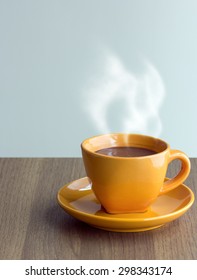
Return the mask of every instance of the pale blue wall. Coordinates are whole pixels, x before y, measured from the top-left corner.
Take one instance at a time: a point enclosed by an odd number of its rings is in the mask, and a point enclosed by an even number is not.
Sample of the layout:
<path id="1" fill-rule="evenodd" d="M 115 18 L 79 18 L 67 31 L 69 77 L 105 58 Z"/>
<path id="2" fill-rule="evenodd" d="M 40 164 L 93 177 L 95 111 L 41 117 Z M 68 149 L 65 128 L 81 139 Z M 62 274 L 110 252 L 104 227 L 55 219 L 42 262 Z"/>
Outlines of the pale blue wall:
<path id="1" fill-rule="evenodd" d="M 173 0 L 164 1 L 152 0 L 121 1 L 109 0 L 98 1 L 88 0 L 63 0 L 1 1 L 0 6 L 0 156 L 41 156 L 80 156 L 80 144 L 83 139 L 99 133 L 96 127 L 83 109 L 84 95 L 83 91 L 87 83 L 97 70 L 99 58 L 105 49 L 114 52 L 121 60 L 127 68 L 133 72 L 138 71 L 142 68 L 142 57 L 146 58 L 155 66 L 163 80 L 167 92 L 160 110 L 160 115 L 163 127 L 160 137 L 168 141 L 172 148 L 182 149 L 190 156 L 197 156 L 197 133 L 196 129 L 197 109 L 197 2 L 189 0 L 185 1 Z M 114 109 L 114 119 L 116 114 Z"/>

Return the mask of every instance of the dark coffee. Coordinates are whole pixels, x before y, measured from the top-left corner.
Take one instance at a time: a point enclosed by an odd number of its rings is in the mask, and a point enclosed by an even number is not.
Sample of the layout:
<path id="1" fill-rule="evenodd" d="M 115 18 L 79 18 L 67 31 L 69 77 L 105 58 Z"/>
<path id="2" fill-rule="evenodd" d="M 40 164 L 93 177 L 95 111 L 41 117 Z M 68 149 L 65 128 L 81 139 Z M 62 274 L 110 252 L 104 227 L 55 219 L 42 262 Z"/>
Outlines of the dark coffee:
<path id="1" fill-rule="evenodd" d="M 112 147 L 101 149 L 97 151 L 96 152 L 96 153 L 110 156 L 123 157 L 134 157 L 147 156 L 151 155 L 156 154 L 156 152 L 152 150 L 144 148 L 137 147 L 123 146 L 125 147 L 118 146 L 116 147 Z"/>

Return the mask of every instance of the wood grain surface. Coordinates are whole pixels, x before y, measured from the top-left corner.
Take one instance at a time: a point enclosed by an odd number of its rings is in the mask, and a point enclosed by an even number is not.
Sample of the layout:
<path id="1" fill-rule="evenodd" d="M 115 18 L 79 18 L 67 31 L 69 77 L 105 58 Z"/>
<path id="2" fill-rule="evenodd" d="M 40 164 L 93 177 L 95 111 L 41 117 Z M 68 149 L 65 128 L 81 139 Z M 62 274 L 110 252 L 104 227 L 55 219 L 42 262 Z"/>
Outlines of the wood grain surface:
<path id="1" fill-rule="evenodd" d="M 58 205 L 56 197 L 58 191 L 62 186 L 71 181 L 86 176 L 81 158 L 0 158 L 0 259 L 93 259 L 134 259 L 138 260 L 145 259 L 186 259 L 197 259 L 197 211 L 195 202 L 188 212 L 178 219 L 158 229 L 150 231 L 138 233 L 120 233 L 104 231 L 91 227 L 84 223 L 77 220 L 69 215 Z M 186 181 L 185 184 L 192 189 L 196 197 L 197 185 L 197 159 L 191 158 L 192 169 L 190 175 Z M 168 177 L 174 176 L 180 168 L 178 162 L 174 162 L 169 166 Z"/>

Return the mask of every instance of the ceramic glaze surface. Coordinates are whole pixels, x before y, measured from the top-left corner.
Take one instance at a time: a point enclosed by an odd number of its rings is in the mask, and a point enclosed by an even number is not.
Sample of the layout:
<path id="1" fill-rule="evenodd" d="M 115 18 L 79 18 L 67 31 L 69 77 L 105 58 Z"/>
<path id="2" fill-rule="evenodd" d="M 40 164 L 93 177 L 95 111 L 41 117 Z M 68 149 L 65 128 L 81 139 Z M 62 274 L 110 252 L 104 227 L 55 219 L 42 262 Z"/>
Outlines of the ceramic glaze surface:
<path id="1" fill-rule="evenodd" d="M 111 214 L 107 213 L 96 198 L 91 188 L 91 184 L 89 179 L 85 177 L 66 185 L 60 189 L 57 196 L 60 206 L 68 213 L 74 217 L 92 226 L 111 231 L 130 232 L 136 232 L 150 230 L 159 227 L 180 217 L 191 207 L 194 201 L 194 194 L 188 187 L 182 184 L 169 192 L 158 197 L 154 203 L 150 206 L 146 212 L 142 213 L 116 214 Z"/>

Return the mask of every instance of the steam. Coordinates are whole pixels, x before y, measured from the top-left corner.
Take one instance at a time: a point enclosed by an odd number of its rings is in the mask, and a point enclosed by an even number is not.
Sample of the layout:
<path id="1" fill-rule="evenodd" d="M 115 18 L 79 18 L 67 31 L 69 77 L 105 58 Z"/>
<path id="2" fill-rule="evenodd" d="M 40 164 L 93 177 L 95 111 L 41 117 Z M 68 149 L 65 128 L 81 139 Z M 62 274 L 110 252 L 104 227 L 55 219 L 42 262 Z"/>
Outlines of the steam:
<path id="1" fill-rule="evenodd" d="M 159 109 L 162 103 L 165 93 L 165 89 L 161 78 L 155 67 L 149 62 L 145 60 L 143 73 L 137 75 L 128 71 L 121 61 L 117 56 L 108 53 L 101 68 L 101 74 L 93 78 L 88 84 L 85 90 L 85 110 L 96 127 L 99 133 L 120 132 L 149 134 L 157 137 L 161 134 L 162 128 L 162 124 L 159 115 Z"/>

